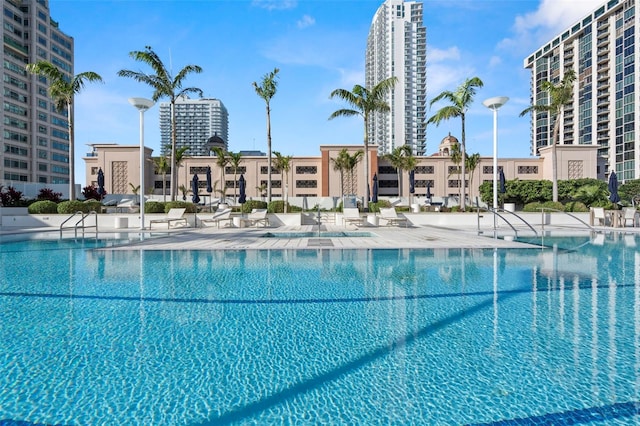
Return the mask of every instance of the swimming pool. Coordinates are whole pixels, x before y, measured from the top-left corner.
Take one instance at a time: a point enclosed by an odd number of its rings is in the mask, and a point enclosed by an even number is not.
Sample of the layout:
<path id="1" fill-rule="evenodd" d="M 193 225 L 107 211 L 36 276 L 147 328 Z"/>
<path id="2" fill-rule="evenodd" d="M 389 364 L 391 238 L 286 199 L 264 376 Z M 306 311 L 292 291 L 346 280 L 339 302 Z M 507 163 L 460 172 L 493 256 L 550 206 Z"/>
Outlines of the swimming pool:
<path id="1" fill-rule="evenodd" d="M 62 245 L 34 248 L 31 242 L 0 244 L 0 420 L 46 424 L 445 424 L 564 424 L 581 419 L 588 424 L 633 424 L 639 421 L 640 366 L 640 260 L 635 237 L 607 235 L 604 240 L 582 245 L 558 239 L 551 249 L 310 250 L 250 251 L 114 251 Z"/>

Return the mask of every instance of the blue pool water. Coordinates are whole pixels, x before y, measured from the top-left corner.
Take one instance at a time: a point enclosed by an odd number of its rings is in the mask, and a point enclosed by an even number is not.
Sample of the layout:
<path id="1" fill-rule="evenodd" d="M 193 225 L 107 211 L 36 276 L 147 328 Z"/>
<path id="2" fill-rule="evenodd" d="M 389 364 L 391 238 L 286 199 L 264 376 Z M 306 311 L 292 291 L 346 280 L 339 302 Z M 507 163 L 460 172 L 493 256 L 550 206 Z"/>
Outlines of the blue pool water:
<path id="1" fill-rule="evenodd" d="M 330 250 L 268 251 L 112 251 L 53 241 L 0 244 L 0 423 L 90 425 L 352 424 L 356 425 L 467 424 L 481 425 L 532 424 L 638 424 L 640 417 L 640 238 L 609 234 L 600 242 L 588 238 L 552 241 L 549 249 Z"/>

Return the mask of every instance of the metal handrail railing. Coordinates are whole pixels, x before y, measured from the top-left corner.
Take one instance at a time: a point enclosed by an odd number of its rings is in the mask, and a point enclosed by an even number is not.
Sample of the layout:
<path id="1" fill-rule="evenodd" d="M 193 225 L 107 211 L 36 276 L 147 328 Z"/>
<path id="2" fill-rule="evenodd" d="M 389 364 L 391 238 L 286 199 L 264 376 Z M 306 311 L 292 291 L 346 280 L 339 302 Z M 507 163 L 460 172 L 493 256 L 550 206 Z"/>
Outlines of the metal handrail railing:
<path id="1" fill-rule="evenodd" d="M 544 207 L 540 207 L 539 210 L 541 210 L 542 216 L 542 229 L 544 232 L 545 217 L 544 219 L 545 210 L 550 211 L 563 213 L 575 219 L 586 226 L 589 230 L 596 232 L 598 231 L 593 227 L 578 217 L 570 213 L 565 211 L 552 208 Z"/>
<path id="2" fill-rule="evenodd" d="M 66 229 L 74 229 L 74 235 L 77 239 L 78 233 L 78 228 L 82 229 L 82 235 L 84 238 L 84 233 L 85 229 L 90 228 L 95 228 L 96 239 L 98 235 L 98 217 L 96 211 L 91 211 L 85 214 L 81 211 L 78 211 L 61 223 L 60 228 L 60 235 L 62 236 L 63 231 Z M 95 215 L 95 225 L 85 225 L 85 219 L 91 215 Z M 64 225 L 80 214 L 80 219 L 71 226 L 64 227 Z"/>
<path id="3" fill-rule="evenodd" d="M 478 234 L 483 233 L 480 229 L 480 210 L 481 210 L 493 213 L 494 217 L 494 238 L 498 237 L 497 236 L 497 231 L 495 219 L 497 217 L 501 219 L 512 229 L 514 233 L 516 238 L 518 237 L 518 231 L 508 219 L 500 213 L 506 213 L 510 214 L 514 216 L 522 222 L 533 232 L 537 238 L 538 234 L 534 227 L 523 218 L 519 215 L 511 211 L 502 208 L 494 209 L 489 207 L 483 208 L 485 207 L 475 206 L 478 210 Z"/>

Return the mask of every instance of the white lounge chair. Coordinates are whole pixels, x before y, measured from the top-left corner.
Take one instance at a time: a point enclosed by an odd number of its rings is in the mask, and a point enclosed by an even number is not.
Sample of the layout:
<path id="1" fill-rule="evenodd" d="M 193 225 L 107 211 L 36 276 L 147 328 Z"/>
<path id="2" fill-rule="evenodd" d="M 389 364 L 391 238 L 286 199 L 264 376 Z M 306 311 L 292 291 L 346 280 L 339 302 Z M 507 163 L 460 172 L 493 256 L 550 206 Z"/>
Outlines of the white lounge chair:
<path id="1" fill-rule="evenodd" d="M 246 226 L 257 226 L 261 224 L 265 227 L 269 226 L 269 220 L 267 216 L 267 209 L 253 209 L 251 213 L 249 213 L 247 217 L 240 220 Z"/>
<path id="2" fill-rule="evenodd" d="M 349 224 L 364 225 L 364 217 L 360 216 L 360 211 L 356 208 L 343 208 L 343 223 L 345 227 Z"/>
<path id="3" fill-rule="evenodd" d="M 119 201 L 116 206 L 116 213 L 134 212 L 135 205 L 134 200 L 124 198 Z"/>
<path id="4" fill-rule="evenodd" d="M 630 220 L 633 227 L 636 227 L 637 223 L 637 218 L 639 214 L 639 213 L 635 208 L 631 207 L 624 207 L 623 210 L 623 215 L 621 219 L 622 221 L 622 226 L 625 227 L 627 226 L 627 221 L 629 221 Z"/>
<path id="5" fill-rule="evenodd" d="M 152 227 L 154 223 L 167 223 L 167 230 L 171 227 L 172 223 L 178 224 L 179 223 L 184 223 L 184 226 L 188 226 L 188 222 L 186 216 L 184 218 L 185 208 L 171 208 L 165 217 L 161 219 L 155 219 L 150 221 L 150 227 Z"/>
<path id="6" fill-rule="evenodd" d="M 220 222 L 226 222 L 229 226 L 231 223 L 233 218 L 231 216 L 232 209 L 228 208 L 228 209 L 219 210 L 209 217 L 199 217 L 200 221 L 205 225 L 210 223 L 212 224 L 216 224 L 219 229 L 220 227 Z"/>
<path id="7" fill-rule="evenodd" d="M 408 227 L 408 219 L 405 217 L 401 217 L 397 215 L 395 208 L 380 208 L 380 218 L 386 221 L 386 223 L 388 226 L 404 224 L 405 227 Z"/>
<path id="8" fill-rule="evenodd" d="M 592 207 L 591 210 L 591 225 L 595 225 L 597 221 L 599 223 L 598 224 L 602 226 L 606 226 L 607 224 L 608 215 L 606 213 L 604 208 L 602 207 Z"/>

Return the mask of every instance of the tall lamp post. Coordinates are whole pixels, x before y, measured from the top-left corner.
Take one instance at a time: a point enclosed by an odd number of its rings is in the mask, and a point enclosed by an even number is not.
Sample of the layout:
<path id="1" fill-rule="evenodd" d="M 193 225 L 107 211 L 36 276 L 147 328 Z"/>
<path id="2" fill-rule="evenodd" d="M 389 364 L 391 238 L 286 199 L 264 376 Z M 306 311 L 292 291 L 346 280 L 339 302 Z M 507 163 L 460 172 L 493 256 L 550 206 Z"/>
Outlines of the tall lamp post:
<path id="1" fill-rule="evenodd" d="M 155 102 L 151 100 L 143 98 L 136 98 L 128 98 L 129 103 L 139 110 L 140 116 L 140 189 L 141 193 L 140 198 L 140 229 L 145 230 L 144 214 L 145 204 L 144 194 L 145 174 L 144 162 L 145 164 L 144 141 L 144 112 L 153 106 Z"/>
<path id="2" fill-rule="evenodd" d="M 485 106 L 493 111 L 493 206 L 494 212 L 498 207 L 498 166 L 497 159 L 498 161 L 497 150 L 497 115 L 498 109 L 504 105 L 509 99 L 508 97 L 492 97 L 482 102 Z M 494 224 L 495 222 L 495 214 L 494 216 Z"/>

